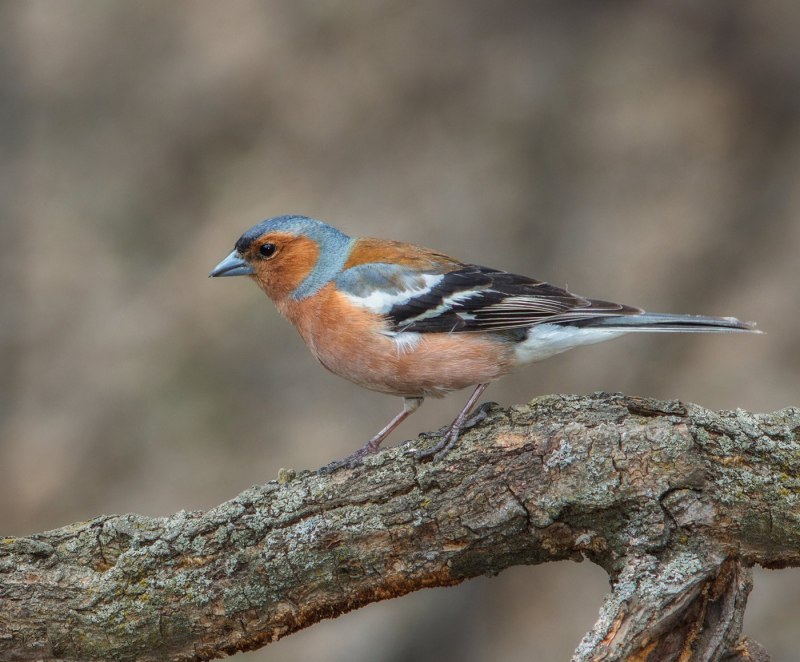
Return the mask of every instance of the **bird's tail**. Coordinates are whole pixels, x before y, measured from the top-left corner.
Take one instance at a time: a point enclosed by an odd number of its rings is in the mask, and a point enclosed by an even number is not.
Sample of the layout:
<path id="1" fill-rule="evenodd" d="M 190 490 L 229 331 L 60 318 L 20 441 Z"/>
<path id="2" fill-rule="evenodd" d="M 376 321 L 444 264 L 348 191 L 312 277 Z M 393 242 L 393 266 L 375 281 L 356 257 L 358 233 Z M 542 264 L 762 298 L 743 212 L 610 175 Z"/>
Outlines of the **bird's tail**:
<path id="1" fill-rule="evenodd" d="M 696 315 L 690 315 L 655 313 L 642 313 L 629 315 L 607 316 L 587 319 L 582 326 L 586 327 L 614 329 L 627 332 L 707 332 L 711 333 L 738 332 L 763 333 L 754 326 L 755 322 L 744 322 L 734 317 L 716 317 Z"/>

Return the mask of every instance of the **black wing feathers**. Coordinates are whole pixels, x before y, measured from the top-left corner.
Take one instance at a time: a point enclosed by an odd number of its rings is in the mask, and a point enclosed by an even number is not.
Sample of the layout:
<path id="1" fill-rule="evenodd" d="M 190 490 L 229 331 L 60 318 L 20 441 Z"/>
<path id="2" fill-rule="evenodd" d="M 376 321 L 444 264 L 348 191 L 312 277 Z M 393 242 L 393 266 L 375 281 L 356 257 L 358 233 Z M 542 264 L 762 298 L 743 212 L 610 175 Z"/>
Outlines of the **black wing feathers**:
<path id="1" fill-rule="evenodd" d="M 444 274 L 441 280 L 425 293 L 393 306 L 386 316 L 395 331 L 442 332 L 498 331 L 526 327 L 543 323 L 574 323 L 593 318 L 641 313 L 639 309 L 608 302 L 583 298 L 548 283 L 523 276 L 476 265 L 465 265 L 463 268 Z"/>

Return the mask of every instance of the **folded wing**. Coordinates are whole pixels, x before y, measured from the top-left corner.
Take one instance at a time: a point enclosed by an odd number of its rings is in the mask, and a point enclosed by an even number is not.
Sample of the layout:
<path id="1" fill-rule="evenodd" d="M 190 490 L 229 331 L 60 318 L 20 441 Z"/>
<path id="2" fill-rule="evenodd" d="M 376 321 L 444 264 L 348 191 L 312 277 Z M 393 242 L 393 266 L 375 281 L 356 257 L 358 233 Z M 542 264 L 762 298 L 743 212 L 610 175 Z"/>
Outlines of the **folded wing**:
<path id="1" fill-rule="evenodd" d="M 391 332 L 443 333 L 510 330 L 546 323 L 566 324 L 607 317 L 641 314 L 641 309 L 605 301 L 584 298 L 542 281 L 478 265 L 463 265 L 444 273 L 423 273 L 397 265 L 376 263 L 355 267 L 344 272 L 337 284 L 353 302 L 386 316 Z"/>

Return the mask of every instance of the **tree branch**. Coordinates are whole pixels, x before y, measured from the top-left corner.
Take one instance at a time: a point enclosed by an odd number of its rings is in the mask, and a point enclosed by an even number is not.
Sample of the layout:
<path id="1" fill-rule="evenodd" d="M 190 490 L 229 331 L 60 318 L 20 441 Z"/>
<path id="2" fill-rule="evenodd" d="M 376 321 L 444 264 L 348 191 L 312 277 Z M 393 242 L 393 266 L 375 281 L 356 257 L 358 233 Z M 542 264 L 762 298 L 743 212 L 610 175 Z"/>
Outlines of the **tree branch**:
<path id="1" fill-rule="evenodd" d="M 608 571 L 613 587 L 597 623 L 577 648 L 573 660 L 769 660 L 757 643 L 738 639 L 754 562 L 771 568 L 800 565 L 800 410 L 793 408 L 770 414 L 714 413 L 697 406 L 603 394 L 588 397 L 550 396 L 508 410 L 492 407 L 485 421 L 464 435 L 456 449 L 441 462 L 418 463 L 401 447 L 367 458 L 363 466 L 326 475 L 282 471 L 280 480 L 250 490 L 208 512 L 181 512 L 169 517 L 107 516 L 29 537 L 0 539 L 0 660 L 202 660 L 258 647 L 310 625 L 370 603 L 431 586 L 445 586 L 521 564 L 587 557 Z"/>

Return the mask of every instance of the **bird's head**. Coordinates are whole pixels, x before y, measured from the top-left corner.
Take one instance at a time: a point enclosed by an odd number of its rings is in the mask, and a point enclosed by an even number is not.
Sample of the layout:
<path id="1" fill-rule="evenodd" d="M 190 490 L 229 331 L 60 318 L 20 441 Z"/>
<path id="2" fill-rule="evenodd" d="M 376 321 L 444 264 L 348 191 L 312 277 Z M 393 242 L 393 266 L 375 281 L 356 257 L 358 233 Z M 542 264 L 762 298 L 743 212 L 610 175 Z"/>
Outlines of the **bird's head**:
<path id="1" fill-rule="evenodd" d="M 281 301 L 287 298 L 302 299 L 315 293 L 340 272 L 347 259 L 354 240 L 336 229 L 319 221 L 304 216 L 286 215 L 271 218 L 247 230 L 237 241 L 233 251 L 210 272 L 210 277 L 234 276 L 246 275 L 253 278 L 269 297 L 276 301 Z"/>

